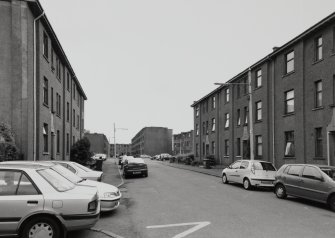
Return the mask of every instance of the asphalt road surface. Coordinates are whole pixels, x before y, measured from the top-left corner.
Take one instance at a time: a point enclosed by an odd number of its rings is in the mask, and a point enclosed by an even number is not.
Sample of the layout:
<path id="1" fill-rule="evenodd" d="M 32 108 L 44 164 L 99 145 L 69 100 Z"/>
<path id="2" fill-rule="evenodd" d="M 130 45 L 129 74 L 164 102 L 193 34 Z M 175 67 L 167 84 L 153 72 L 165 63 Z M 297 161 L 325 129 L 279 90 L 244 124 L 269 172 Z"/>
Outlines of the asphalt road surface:
<path id="1" fill-rule="evenodd" d="M 252 237 L 258 238 L 265 237 L 335 237 L 335 213 L 328 210 L 327 206 L 295 198 L 289 198 L 285 200 L 277 199 L 273 192 L 266 190 L 258 190 L 246 191 L 241 186 L 232 184 L 224 185 L 219 178 L 167 166 L 167 162 L 163 162 L 146 160 L 149 168 L 149 174 L 147 178 L 142 177 L 127 179 L 122 187 L 123 197 L 120 207 L 115 211 L 103 215 L 97 224 L 96 228 L 112 232 L 126 238 L 197 238 Z M 79 237 L 83 238 L 90 237 L 109 237 L 102 234 L 90 231 L 72 233 L 70 237 Z"/>

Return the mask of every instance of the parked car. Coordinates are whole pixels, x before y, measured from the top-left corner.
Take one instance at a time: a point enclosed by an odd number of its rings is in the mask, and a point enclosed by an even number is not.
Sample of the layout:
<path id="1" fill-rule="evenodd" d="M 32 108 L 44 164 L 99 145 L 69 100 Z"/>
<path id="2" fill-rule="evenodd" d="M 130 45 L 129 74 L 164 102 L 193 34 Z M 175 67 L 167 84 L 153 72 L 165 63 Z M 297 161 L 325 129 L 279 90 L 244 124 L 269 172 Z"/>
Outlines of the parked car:
<path id="1" fill-rule="evenodd" d="M 124 165 L 123 173 L 123 177 L 126 178 L 131 175 L 141 175 L 147 177 L 148 175 L 148 169 L 147 165 L 142 158 L 131 158 L 130 160 L 129 158 L 127 164 Z"/>
<path id="2" fill-rule="evenodd" d="M 141 157 L 140 158 L 146 159 L 150 159 L 151 157 L 151 156 L 144 154 L 139 156 Z"/>
<path id="3" fill-rule="evenodd" d="M 105 161 L 107 159 L 107 155 L 106 154 L 96 153 L 98 154 L 94 154 L 91 158 L 95 160 L 101 160 Z"/>
<path id="4" fill-rule="evenodd" d="M 280 168 L 276 174 L 275 187 L 274 191 L 277 197 L 282 199 L 287 197 L 287 195 L 303 198 L 319 202 L 328 204 L 331 210 L 335 211 L 335 167 L 331 166 L 320 165 L 302 164 L 285 164 Z"/>
<path id="5" fill-rule="evenodd" d="M 121 163 L 121 169 L 123 169 L 124 165 L 127 163 L 129 159 L 133 159 L 135 157 L 131 156 L 123 156 Z"/>
<path id="6" fill-rule="evenodd" d="M 51 162 L 59 164 L 63 166 L 80 177 L 86 179 L 97 181 L 102 181 L 103 176 L 103 172 L 101 171 L 96 171 L 86 167 L 78 163 L 70 161 L 62 161 L 52 160 Z"/>
<path id="7" fill-rule="evenodd" d="M 162 153 L 161 155 L 160 153 L 160 159 L 161 161 L 168 160 L 172 157 L 170 154 L 166 153 Z"/>
<path id="8" fill-rule="evenodd" d="M 251 189 L 253 186 L 258 187 L 274 187 L 273 183 L 275 179 L 276 168 L 274 167 L 272 163 L 264 161 L 258 160 L 238 160 L 233 163 L 226 168 L 222 172 L 222 181 L 225 185 L 229 182 L 233 182 L 243 184 L 243 187 L 247 190 Z"/>
<path id="9" fill-rule="evenodd" d="M 0 227 L 1 235 L 6 237 L 16 235 L 23 238 L 38 237 L 46 237 L 57 238 L 64 237 L 67 231 L 86 229 L 95 225 L 99 218 L 100 208 L 100 203 L 98 199 L 97 188 L 89 186 L 78 186 L 72 183 L 56 172 L 46 166 L 36 165 L 4 165 L 0 164 Z"/>
<path id="10" fill-rule="evenodd" d="M 100 202 L 102 212 L 114 210 L 118 207 L 120 203 L 121 193 L 118 188 L 112 185 L 106 183 L 95 181 L 84 179 L 78 176 L 69 170 L 62 166 L 52 161 L 8 161 L 6 162 L 1 162 L 0 165 L 28 165 L 38 165 L 45 166 L 55 171 L 64 177 L 68 180 L 76 185 L 82 185 L 96 187 L 98 190 L 98 195 Z"/>

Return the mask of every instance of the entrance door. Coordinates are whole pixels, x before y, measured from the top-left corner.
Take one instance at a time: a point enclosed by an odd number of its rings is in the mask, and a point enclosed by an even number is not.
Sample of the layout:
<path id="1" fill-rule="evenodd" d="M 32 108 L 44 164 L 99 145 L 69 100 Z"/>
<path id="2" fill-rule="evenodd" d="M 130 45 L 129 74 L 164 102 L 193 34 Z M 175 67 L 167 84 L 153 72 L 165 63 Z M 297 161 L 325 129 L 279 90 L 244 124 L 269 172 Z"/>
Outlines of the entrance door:
<path id="1" fill-rule="evenodd" d="M 243 140 L 243 159 L 250 159 L 250 141 L 248 140 Z"/>

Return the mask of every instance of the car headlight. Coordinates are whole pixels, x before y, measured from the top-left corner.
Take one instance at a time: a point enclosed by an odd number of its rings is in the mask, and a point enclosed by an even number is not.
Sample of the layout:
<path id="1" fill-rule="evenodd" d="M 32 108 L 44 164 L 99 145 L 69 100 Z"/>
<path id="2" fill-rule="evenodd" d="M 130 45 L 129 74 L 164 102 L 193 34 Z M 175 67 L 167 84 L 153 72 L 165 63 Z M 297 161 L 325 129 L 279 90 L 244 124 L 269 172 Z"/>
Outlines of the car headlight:
<path id="1" fill-rule="evenodd" d="M 107 198 L 120 196 L 118 195 L 120 194 L 119 191 L 115 192 L 108 192 L 104 193 L 104 197 Z"/>

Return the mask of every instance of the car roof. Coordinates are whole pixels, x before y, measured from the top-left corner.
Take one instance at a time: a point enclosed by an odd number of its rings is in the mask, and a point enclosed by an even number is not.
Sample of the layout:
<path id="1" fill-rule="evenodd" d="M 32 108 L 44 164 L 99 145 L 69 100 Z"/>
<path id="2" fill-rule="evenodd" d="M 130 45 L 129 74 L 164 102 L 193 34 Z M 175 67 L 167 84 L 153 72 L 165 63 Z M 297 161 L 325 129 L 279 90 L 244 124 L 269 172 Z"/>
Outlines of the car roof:
<path id="1" fill-rule="evenodd" d="M 0 164 L 17 165 L 33 165 L 48 166 L 50 167 L 56 165 L 48 161 L 29 161 L 21 160 L 17 160 L 15 161 L 5 161 L 0 163 Z"/>
<path id="2" fill-rule="evenodd" d="M 335 169 L 335 166 L 324 165 L 316 164 L 284 164 L 283 166 L 295 165 L 304 166 L 306 165 L 311 166 L 315 166 L 321 168 L 319 169 L 324 168 Z"/>
<path id="3" fill-rule="evenodd" d="M 2 169 L 6 168 L 22 170 L 27 169 L 32 169 L 34 170 L 39 169 L 43 169 L 51 167 L 49 166 L 48 166 L 40 164 L 4 164 L 0 163 L 0 169 Z"/>
<path id="4" fill-rule="evenodd" d="M 132 159 L 128 160 L 128 164 L 130 162 L 140 163 L 144 163 L 144 160 L 141 158 L 135 157 L 137 158 L 130 158 Z"/>
<path id="5" fill-rule="evenodd" d="M 238 160 L 242 162 L 243 161 L 247 161 L 258 162 L 271 163 L 273 163 L 269 161 L 257 160 L 249 160 L 243 159 L 245 160 Z"/>

